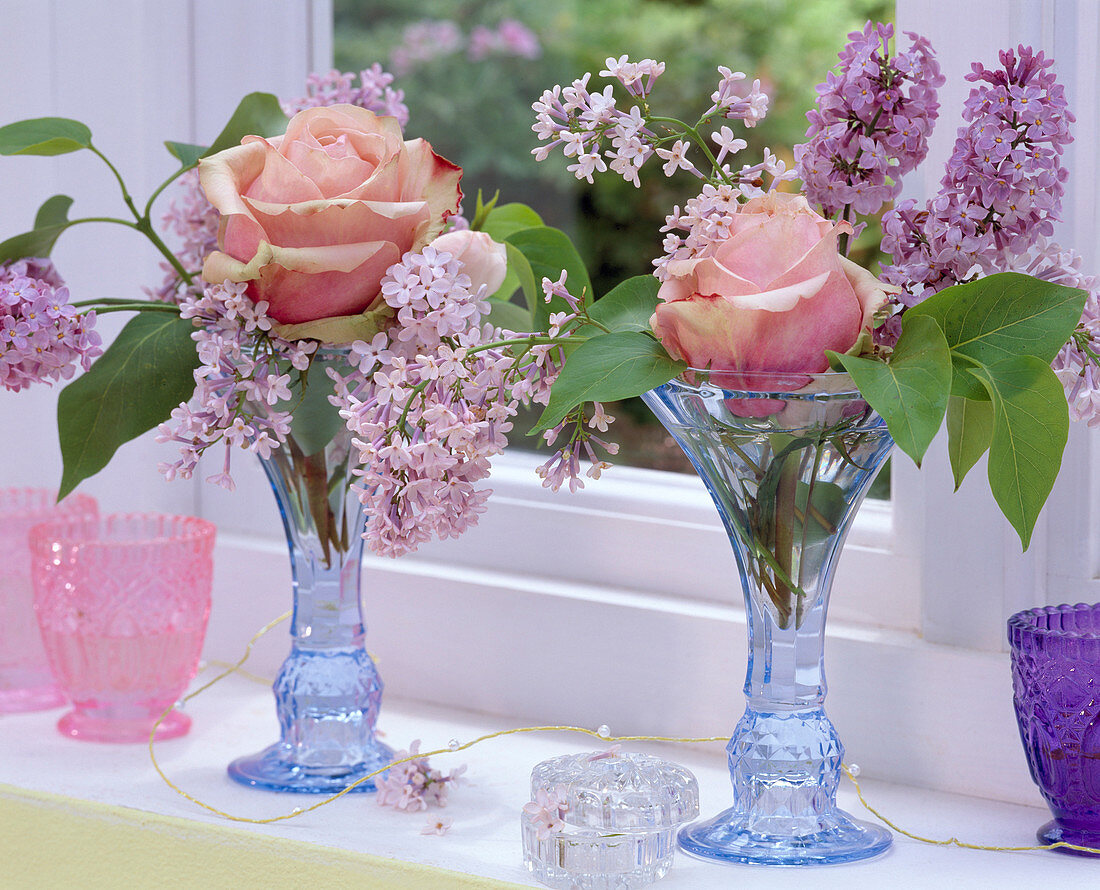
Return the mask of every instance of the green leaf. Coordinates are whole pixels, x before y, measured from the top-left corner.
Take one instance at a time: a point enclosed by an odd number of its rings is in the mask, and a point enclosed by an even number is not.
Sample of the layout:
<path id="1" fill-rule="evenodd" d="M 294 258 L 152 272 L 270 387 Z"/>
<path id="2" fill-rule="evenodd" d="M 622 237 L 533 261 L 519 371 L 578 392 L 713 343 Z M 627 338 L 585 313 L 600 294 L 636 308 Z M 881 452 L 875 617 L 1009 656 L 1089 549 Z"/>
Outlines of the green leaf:
<path id="1" fill-rule="evenodd" d="M 993 431 L 994 419 L 994 408 L 989 400 L 973 400 L 951 395 L 947 410 L 948 450 L 956 491 L 959 487 L 967 473 L 989 448 Z"/>
<path id="2" fill-rule="evenodd" d="M 506 243 L 508 270 L 505 281 L 494 297 L 502 300 L 510 277 L 514 274 L 516 280 L 523 291 L 529 311 L 533 316 L 536 308 L 542 297 L 541 286 L 535 280 L 534 273 L 530 264 L 522 252 L 512 244 Z M 510 298 L 511 294 L 506 295 Z"/>
<path id="3" fill-rule="evenodd" d="M 73 202 L 70 197 L 63 195 L 55 195 L 42 204 L 36 215 L 35 228 L 31 231 L 14 236 L 0 243 L 0 263 L 6 263 L 26 257 L 48 257 L 61 233 L 68 227 L 67 212 Z"/>
<path id="4" fill-rule="evenodd" d="M 494 299 L 489 301 L 491 307 L 491 311 L 485 320 L 498 327 L 518 333 L 524 333 L 532 330 L 531 321 L 531 314 L 529 310 L 514 303 Z"/>
<path id="5" fill-rule="evenodd" d="M 65 118 L 47 117 L 16 122 L 0 128 L 0 155 L 30 155 L 53 156 L 72 152 L 91 147 L 91 130 L 81 122 Z"/>
<path id="6" fill-rule="evenodd" d="M 1086 291 L 1055 284 L 1018 273 L 999 273 L 970 283 L 954 286 L 939 292 L 906 312 L 904 321 L 923 316 L 935 319 L 941 328 L 951 349 L 987 367 L 1009 357 L 1029 355 L 1050 363 L 1069 338 L 1081 317 L 1086 296 Z"/>
<path id="7" fill-rule="evenodd" d="M 894 440 L 919 466 L 925 452 L 942 424 L 946 412 L 952 377 L 951 354 L 939 325 L 931 318 L 906 314 L 902 333 L 889 362 L 829 352 L 829 358 L 845 368 L 869 404 L 883 417 Z"/>
<path id="8" fill-rule="evenodd" d="M 191 334 L 193 327 L 191 321 L 165 312 L 139 313 L 129 321 L 112 344 L 87 372 L 64 388 L 58 400 L 58 428 L 63 460 L 63 474 L 58 498 L 66 496 L 81 482 L 106 466 L 119 446 L 163 422 L 180 403 L 189 400 L 195 387 L 192 371 L 200 364 Z"/>
<path id="9" fill-rule="evenodd" d="M 592 305 L 589 314 L 593 319 L 612 331 L 628 331 L 651 332 L 649 320 L 658 305 L 657 292 L 661 283 L 652 275 L 640 275 L 623 281 Z"/>
<path id="10" fill-rule="evenodd" d="M 56 225 L 62 225 L 68 223 L 68 211 L 73 203 L 73 199 L 66 195 L 55 195 L 45 201 L 41 206 L 36 214 L 34 228 L 41 229 Z"/>
<path id="11" fill-rule="evenodd" d="M 343 427 L 344 423 L 338 408 L 330 403 L 327 397 L 333 393 L 332 382 L 322 369 L 318 368 L 311 371 L 303 381 L 300 377 L 291 388 L 292 399 L 278 405 L 277 410 L 292 411 L 291 433 L 305 457 L 320 453 Z"/>
<path id="12" fill-rule="evenodd" d="M 567 235 L 558 229 L 543 226 L 515 231 L 506 237 L 507 243 L 514 245 L 525 257 L 530 265 L 535 287 L 535 299 L 532 313 L 536 330 L 545 330 L 549 323 L 549 314 L 556 312 L 570 311 L 564 299 L 556 298 L 548 303 L 542 298 L 541 283 L 544 277 L 557 282 L 563 269 L 568 273 L 566 285 L 572 295 L 590 304 L 594 297 L 586 266 Z"/>
<path id="13" fill-rule="evenodd" d="M 164 144 L 169 152 L 180 161 L 184 167 L 191 167 L 197 164 L 198 160 L 206 154 L 210 149 L 206 146 L 170 141 L 166 141 Z"/>
<path id="14" fill-rule="evenodd" d="M 280 135 L 286 131 L 288 119 L 281 107 L 278 99 L 271 93 L 254 92 L 249 94 L 242 99 L 234 113 L 214 142 L 201 157 L 208 157 L 221 151 L 239 145 L 245 136 L 254 135 L 266 137 Z"/>
<path id="15" fill-rule="evenodd" d="M 988 474 L 991 492 L 1006 517 L 1018 533 L 1024 550 L 1028 548 L 1035 523 L 1058 475 L 1069 429 L 1068 409 L 1062 385 L 1048 363 L 1034 356 L 1015 356 L 988 366 L 975 366 L 973 372 L 989 393 L 993 409 L 993 428 L 989 451 Z"/>
<path id="16" fill-rule="evenodd" d="M 478 189 L 476 198 L 475 213 L 470 223 L 470 229 L 477 231 L 483 230 L 485 220 L 488 215 L 495 207 L 499 199 L 499 190 L 495 192 L 493 197 L 487 204 L 483 202 L 482 189 Z"/>
<path id="17" fill-rule="evenodd" d="M 834 483 L 818 481 L 810 483 L 798 481 L 795 495 L 795 505 L 798 511 L 794 517 L 793 535 L 794 541 L 802 546 L 806 546 L 823 542 L 836 533 L 848 507 L 843 488 Z M 811 506 L 807 517 L 807 500 Z"/>
<path id="18" fill-rule="evenodd" d="M 288 340 L 313 339 L 327 345 L 349 345 L 357 340 L 370 341 L 381 331 L 386 329 L 396 310 L 385 304 L 377 308 L 349 315 L 328 317 L 292 324 L 273 323 L 270 333 Z"/>
<path id="19" fill-rule="evenodd" d="M 638 332 L 628 331 L 596 336 L 583 342 L 569 357 L 553 386 L 550 399 L 531 435 L 556 426 L 575 407 L 589 401 L 608 402 L 639 395 L 667 382 L 687 368 L 685 363 L 671 359 L 662 346 L 651 337 Z"/>
<path id="20" fill-rule="evenodd" d="M 492 209 L 487 215 L 481 230 L 485 232 L 496 241 L 501 242 L 505 241 L 508 235 L 524 229 L 542 227 L 544 223 L 540 216 L 531 208 L 521 203 L 509 203 Z"/>

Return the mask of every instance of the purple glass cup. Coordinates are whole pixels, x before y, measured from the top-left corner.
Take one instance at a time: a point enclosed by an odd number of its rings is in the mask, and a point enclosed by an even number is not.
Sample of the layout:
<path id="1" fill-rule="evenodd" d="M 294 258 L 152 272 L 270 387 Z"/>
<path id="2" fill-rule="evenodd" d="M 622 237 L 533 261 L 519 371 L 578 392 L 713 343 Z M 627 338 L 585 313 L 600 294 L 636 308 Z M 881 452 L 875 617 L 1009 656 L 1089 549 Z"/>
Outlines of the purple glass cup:
<path id="1" fill-rule="evenodd" d="M 1044 607 L 1020 612 L 1008 620 L 1008 635 L 1011 646 L 1015 711 L 1030 771 L 1055 819 L 1038 830 L 1038 838 L 1045 843 L 1063 842 L 1100 849 L 1100 605 L 1079 604 Z M 1065 848 L 1056 848 L 1063 852 L 1078 852 Z"/>

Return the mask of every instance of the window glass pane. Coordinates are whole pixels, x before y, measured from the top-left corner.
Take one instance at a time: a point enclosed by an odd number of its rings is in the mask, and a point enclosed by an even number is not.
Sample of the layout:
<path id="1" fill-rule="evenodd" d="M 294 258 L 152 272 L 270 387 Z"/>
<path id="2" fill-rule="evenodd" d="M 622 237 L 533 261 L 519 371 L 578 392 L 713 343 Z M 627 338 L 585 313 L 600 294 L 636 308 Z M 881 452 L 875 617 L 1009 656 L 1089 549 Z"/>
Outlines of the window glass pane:
<path id="1" fill-rule="evenodd" d="M 768 117 L 753 129 L 737 128 L 750 145 L 743 155 L 748 163 L 767 147 L 793 165 L 792 146 L 802 141 L 816 85 L 835 62 L 848 34 L 869 19 L 891 20 L 894 4 L 888 0 L 456 0 L 336 0 L 335 55 L 338 68 L 353 72 L 377 62 L 397 77 L 394 86 L 403 90 L 411 113 L 406 135 L 426 138 L 439 153 L 464 166 L 465 215 L 472 216 L 477 194 L 531 204 L 548 223 L 568 230 L 587 261 L 598 296 L 626 277 L 648 273 L 661 250 L 663 217 L 697 191 L 696 180 L 686 172 L 666 180 L 658 163 L 646 164 L 638 189 L 614 175 L 597 176 L 593 185 L 575 180 L 559 151 L 540 164 L 534 161 L 531 102 L 554 84 L 567 84 L 588 70 L 596 77 L 609 55 L 659 59 L 668 65 L 652 100 L 673 116 L 693 121 L 709 106 L 721 64 L 760 80 L 772 99 Z M 690 467 L 665 431 L 639 402 L 609 408 L 617 418 L 608 435 L 620 444 L 620 461 L 640 466 L 689 471 Z M 873 225 L 853 249 L 852 257 L 867 266 L 876 262 L 876 233 Z M 877 494 L 888 493 L 889 472 L 882 472 Z M 512 440 L 519 445 L 526 427 L 520 422 Z"/>

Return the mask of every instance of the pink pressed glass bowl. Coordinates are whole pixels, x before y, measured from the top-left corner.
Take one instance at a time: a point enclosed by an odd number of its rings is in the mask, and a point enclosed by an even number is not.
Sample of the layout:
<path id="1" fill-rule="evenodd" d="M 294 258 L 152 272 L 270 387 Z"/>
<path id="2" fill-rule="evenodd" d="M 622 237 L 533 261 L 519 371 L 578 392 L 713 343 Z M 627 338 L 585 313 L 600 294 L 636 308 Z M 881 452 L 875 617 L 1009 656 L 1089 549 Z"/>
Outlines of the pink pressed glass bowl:
<path id="1" fill-rule="evenodd" d="M 96 500 L 86 495 L 74 494 L 57 504 L 55 491 L 25 488 L 0 489 L 0 713 L 28 711 L 59 707 L 66 702 L 64 694 L 52 675 L 34 616 L 29 535 L 31 528 L 38 523 L 59 518 L 75 519 L 94 518 L 97 514 Z"/>
<path id="2" fill-rule="evenodd" d="M 214 524 L 197 518 L 154 514 L 117 514 L 90 521 L 59 521 L 37 525 L 31 532 L 35 611 L 50 665 L 74 706 L 57 724 L 63 734 L 82 740 L 121 742 L 146 741 L 158 717 L 179 698 L 197 669 L 211 603 Z M 191 719 L 174 711 L 157 727 L 157 738 L 170 738 L 187 733 Z"/>

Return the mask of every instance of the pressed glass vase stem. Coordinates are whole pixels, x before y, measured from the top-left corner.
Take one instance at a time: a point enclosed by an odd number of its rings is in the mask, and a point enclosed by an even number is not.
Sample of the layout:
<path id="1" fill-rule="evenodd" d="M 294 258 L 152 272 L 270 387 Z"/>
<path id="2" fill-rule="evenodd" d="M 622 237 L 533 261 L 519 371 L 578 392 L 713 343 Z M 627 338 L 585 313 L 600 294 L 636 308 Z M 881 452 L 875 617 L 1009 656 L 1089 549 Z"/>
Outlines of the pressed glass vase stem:
<path id="1" fill-rule="evenodd" d="M 892 444 L 882 421 L 869 410 L 857 392 L 815 391 L 809 377 L 804 390 L 730 391 L 706 382 L 706 372 L 694 372 L 697 381 L 674 380 L 643 397 L 692 461 L 717 506 L 733 547 L 745 600 L 748 630 L 748 665 L 745 685 L 746 707 L 727 748 L 734 805 L 713 818 L 681 829 L 679 845 L 693 855 L 721 861 L 776 865 L 828 864 L 868 858 L 887 849 L 892 839 L 885 829 L 859 822 L 837 808 L 836 795 L 844 749 L 823 707 L 827 689 L 824 671 L 825 622 L 833 570 L 847 531 L 877 468 L 884 462 Z"/>
<path id="2" fill-rule="evenodd" d="M 345 430 L 322 452 L 307 456 L 293 439 L 263 463 L 283 517 L 292 562 L 294 606 L 291 630 L 291 651 L 273 684 L 281 736 L 278 742 L 256 755 L 235 760 L 229 767 L 229 775 L 241 783 L 270 790 L 327 793 L 340 791 L 390 762 L 393 752 L 374 737 L 383 684 L 366 649 L 360 598 L 360 582 L 364 518 L 359 500 L 349 493 L 348 444 Z M 373 779 L 354 786 L 354 791 L 374 791 Z"/>

